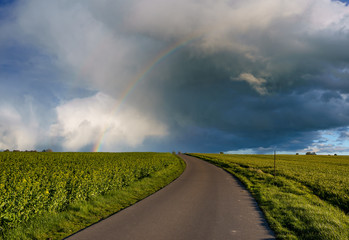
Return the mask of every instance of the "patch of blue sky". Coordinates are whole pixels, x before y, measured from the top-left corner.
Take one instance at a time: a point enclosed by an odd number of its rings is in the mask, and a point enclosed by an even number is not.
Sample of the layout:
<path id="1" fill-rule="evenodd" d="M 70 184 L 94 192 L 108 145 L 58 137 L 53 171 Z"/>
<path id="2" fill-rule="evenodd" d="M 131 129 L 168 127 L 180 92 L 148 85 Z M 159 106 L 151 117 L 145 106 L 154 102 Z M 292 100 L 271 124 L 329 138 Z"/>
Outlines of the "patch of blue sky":
<path id="1" fill-rule="evenodd" d="M 349 155 L 349 137 L 345 134 L 347 133 L 349 129 L 347 128 L 339 128 L 335 129 L 327 130 L 320 131 L 321 138 L 318 140 L 314 141 L 313 145 L 311 146 L 318 150 L 318 153 L 323 154 L 334 154 Z"/>
<path id="2" fill-rule="evenodd" d="M 49 55 L 29 45 L 24 45 L 14 41 L 15 42 L 4 44 L 0 49 L 0 79 L 1 81 L 0 86 L 7 86 L 0 88 L 0 93 L 4 96 L 11 94 L 14 96 L 20 96 L 24 94 L 32 95 L 35 98 L 46 98 L 54 104 L 58 104 L 60 100 L 69 100 L 78 97 L 86 97 L 95 94 L 95 92 L 81 88 L 72 78 L 72 74 L 67 70 L 57 66 L 57 60 L 55 56 Z"/>
<path id="3" fill-rule="evenodd" d="M 15 0 L 0 0 L 0 6 L 6 6 L 14 3 L 15 2 L 17 1 Z"/>
<path id="4" fill-rule="evenodd" d="M 224 152 L 226 154 L 257 154 L 255 150 L 250 148 L 251 149 L 243 149 L 235 150 Z"/>
<path id="5" fill-rule="evenodd" d="M 318 132 L 320 137 L 316 140 L 308 147 L 303 149 L 299 149 L 295 151 L 283 150 L 279 150 L 277 147 L 273 148 L 272 147 L 268 148 L 249 148 L 236 150 L 232 151 L 227 151 L 223 153 L 228 154 L 273 154 L 275 149 L 277 154 L 286 154 L 293 155 L 297 153 L 301 154 L 305 154 L 307 152 L 315 152 L 320 155 L 326 155 L 330 154 L 331 155 L 335 154 L 342 155 L 349 155 L 349 127 L 345 128 L 340 128 L 328 130 L 322 130 Z"/>
<path id="6" fill-rule="evenodd" d="M 0 48 L 0 56 L 1 54 L 0 63 L 0 67 L 1 73 L 12 74 L 20 74 L 23 72 L 34 72 L 34 70 L 41 66 L 41 63 L 44 63 L 46 66 L 52 62 L 52 57 L 46 55 L 41 52 L 36 48 L 17 43 L 11 39 L 6 39 L 8 40 L 2 42 L 2 46 Z"/>
<path id="7" fill-rule="evenodd" d="M 17 1 L 15 0 L 0 0 L 0 21 L 8 20 L 12 18 L 10 17 L 13 17 L 13 9 L 15 8 Z"/>
<path id="8" fill-rule="evenodd" d="M 333 1 L 337 1 L 342 2 L 346 4 L 347 7 L 349 3 L 349 0 L 331 0 Z"/>

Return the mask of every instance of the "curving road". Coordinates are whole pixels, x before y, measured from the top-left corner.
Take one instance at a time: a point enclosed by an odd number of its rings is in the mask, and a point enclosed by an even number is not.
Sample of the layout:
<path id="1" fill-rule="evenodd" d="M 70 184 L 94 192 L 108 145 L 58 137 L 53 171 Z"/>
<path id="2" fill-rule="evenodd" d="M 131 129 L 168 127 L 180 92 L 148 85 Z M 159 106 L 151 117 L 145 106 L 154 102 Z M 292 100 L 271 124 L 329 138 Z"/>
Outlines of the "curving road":
<path id="1" fill-rule="evenodd" d="M 194 240 L 220 240 L 235 239 L 248 240 L 275 239 L 255 201 L 239 182 L 234 179 L 230 174 L 217 167 L 199 159 L 185 155 L 179 156 L 187 162 L 187 168 L 180 177 L 166 187 L 147 198 L 124 210 L 67 238 L 71 240 L 94 240 L 98 239 L 109 240 L 115 239 L 122 240 Z"/>

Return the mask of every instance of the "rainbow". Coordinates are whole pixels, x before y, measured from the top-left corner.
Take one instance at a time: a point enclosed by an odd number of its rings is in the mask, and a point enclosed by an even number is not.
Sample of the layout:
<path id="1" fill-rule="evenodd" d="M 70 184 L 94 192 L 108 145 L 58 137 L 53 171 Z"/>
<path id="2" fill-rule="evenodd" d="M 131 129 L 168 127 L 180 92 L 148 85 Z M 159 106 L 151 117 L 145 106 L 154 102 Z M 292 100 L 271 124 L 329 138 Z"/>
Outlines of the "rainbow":
<path id="1" fill-rule="evenodd" d="M 162 51 L 151 61 L 146 65 L 130 83 L 121 94 L 120 99 L 111 110 L 111 115 L 113 115 L 117 112 L 119 108 L 139 82 L 157 65 L 166 58 L 178 50 L 201 37 L 202 36 L 197 34 L 193 34 L 188 37 L 179 41 Z M 103 142 L 103 140 L 109 127 L 110 126 L 106 126 L 101 132 L 97 139 L 97 140 L 93 147 L 92 152 L 100 152 Z"/>

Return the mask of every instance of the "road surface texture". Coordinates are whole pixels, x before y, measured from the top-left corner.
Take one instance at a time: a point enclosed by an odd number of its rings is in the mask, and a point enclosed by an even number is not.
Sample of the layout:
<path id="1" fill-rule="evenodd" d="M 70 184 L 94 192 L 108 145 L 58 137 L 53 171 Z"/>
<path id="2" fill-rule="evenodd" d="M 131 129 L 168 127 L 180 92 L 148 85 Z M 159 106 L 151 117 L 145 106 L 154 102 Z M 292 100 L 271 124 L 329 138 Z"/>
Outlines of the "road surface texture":
<path id="1" fill-rule="evenodd" d="M 89 227 L 67 238 L 71 240 L 110 240 L 114 239 L 123 240 L 219 240 L 237 239 L 246 240 L 264 240 L 275 239 L 255 201 L 242 185 L 229 174 L 223 170 L 202 160 L 186 155 L 179 156 L 187 162 L 187 168 L 180 177 L 166 187 L 136 204 L 125 209 L 100 222 Z"/>

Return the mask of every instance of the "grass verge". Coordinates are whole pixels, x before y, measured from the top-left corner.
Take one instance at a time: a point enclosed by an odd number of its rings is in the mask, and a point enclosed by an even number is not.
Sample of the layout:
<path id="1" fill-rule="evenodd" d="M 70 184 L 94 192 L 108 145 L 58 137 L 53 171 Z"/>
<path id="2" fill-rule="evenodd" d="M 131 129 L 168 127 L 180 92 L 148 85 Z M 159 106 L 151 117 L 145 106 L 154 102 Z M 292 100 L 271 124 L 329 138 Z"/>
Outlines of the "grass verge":
<path id="1" fill-rule="evenodd" d="M 190 154 L 193 156 L 198 157 L 214 164 L 224 169 L 232 174 L 242 181 L 257 201 L 271 227 L 274 231 L 278 239 L 290 239 L 345 240 L 349 240 L 349 216 L 345 214 L 342 210 L 326 201 L 322 200 L 317 196 L 308 188 L 297 181 L 280 176 L 275 177 L 258 169 L 244 166 L 217 158 L 215 158 L 199 154 Z"/>
<path id="2" fill-rule="evenodd" d="M 64 238 L 119 211 L 143 199 L 164 187 L 176 179 L 184 171 L 185 167 L 184 161 L 180 159 L 178 164 L 174 164 L 149 176 L 137 181 L 122 189 L 108 192 L 108 194 L 95 197 L 88 201 L 76 202 L 68 206 L 66 210 L 62 212 L 48 212 L 31 220 L 24 224 L 19 226 L 14 229 L 5 230 L 0 238 L 5 239 L 49 239 L 51 240 Z"/>

